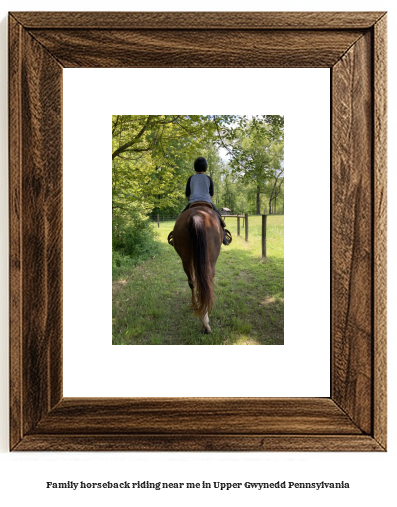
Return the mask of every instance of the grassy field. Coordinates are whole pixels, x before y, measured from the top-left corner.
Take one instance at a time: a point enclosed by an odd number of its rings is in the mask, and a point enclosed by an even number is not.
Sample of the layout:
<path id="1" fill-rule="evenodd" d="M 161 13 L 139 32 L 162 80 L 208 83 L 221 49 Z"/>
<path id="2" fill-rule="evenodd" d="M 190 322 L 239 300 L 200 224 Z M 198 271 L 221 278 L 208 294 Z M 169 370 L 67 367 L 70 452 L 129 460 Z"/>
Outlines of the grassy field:
<path id="1" fill-rule="evenodd" d="M 227 227 L 233 235 L 233 241 L 227 248 L 223 245 L 217 262 L 215 281 L 215 303 L 210 316 L 211 335 L 201 334 L 201 324 L 190 309 L 191 293 L 180 259 L 176 252 L 167 242 L 167 235 L 172 230 L 174 222 L 162 222 L 157 230 L 157 224 L 152 225 L 158 232 L 159 254 L 131 270 L 130 274 L 124 278 L 113 282 L 113 345 L 136 344 L 161 345 L 282 345 L 284 336 L 284 216 L 269 216 L 267 230 L 267 258 L 261 261 L 261 216 L 249 216 L 249 242 L 244 241 L 245 229 L 241 229 L 241 237 L 237 236 L 237 218 L 226 219 Z"/>

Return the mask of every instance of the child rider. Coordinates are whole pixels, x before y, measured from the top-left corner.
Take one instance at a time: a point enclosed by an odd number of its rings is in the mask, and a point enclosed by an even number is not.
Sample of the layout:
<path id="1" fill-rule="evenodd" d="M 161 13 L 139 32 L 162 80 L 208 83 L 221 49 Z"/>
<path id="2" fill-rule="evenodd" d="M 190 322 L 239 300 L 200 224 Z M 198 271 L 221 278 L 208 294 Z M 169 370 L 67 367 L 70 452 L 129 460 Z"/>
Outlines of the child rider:
<path id="1" fill-rule="evenodd" d="M 185 195 L 189 202 L 188 204 L 182 212 L 186 211 L 194 202 L 206 202 L 210 204 L 212 208 L 219 216 L 223 231 L 223 244 L 227 246 L 231 243 L 232 239 L 230 232 L 225 227 L 226 225 L 222 218 L 220 213 L 216 208 L 212 202 L 212 198 L 214 194 L 214 187 L 212 179 L 207 175 L 205 173 L 208 167 L 207 160 L 201 156 L 194 161 L 194 168 L 197 174 L 191 175 L 187 181 Z M 168 238 L 168 242 L 173 246 L 172 237 L 172 231 Z"/>

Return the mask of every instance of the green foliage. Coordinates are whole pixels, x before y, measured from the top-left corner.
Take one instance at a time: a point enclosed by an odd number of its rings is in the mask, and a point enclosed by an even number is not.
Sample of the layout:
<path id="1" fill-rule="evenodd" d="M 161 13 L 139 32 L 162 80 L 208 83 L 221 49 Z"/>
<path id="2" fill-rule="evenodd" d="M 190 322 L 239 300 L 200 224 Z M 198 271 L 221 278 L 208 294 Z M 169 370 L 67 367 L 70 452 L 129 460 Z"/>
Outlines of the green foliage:
<path id="1" fill-rule="evenodd" d="M 113 190 L 112 194 L 113 204 L 113 209 L 129 207 L 133 201 L 143 203 L 149 208 L 165 210 L 176 209 L 183 209 L 184 191 L 187 179 L 192 173 L 193 161 L 201 152 L 203 145 L 209 143 L 213 136 L 215 127 L 209 116 L 191 115 L 150 115 L 120 116 L 113 116 Z"/>
<path id="2" fill-rule="evenodd" d="M 246 116 L 230 117 L 213 116 L 213 120 L 216 126 L 217 138 L 215 142 L 215 146 L 224 148 L 229 156 L 229 163 L 221 179 L 221 185 L 223 189 L 223 199 L 228 207 L 236 211 L 243 205 L 243 210 L 259 214 L 262 209 L 267 212 L 276 208 L 275 203 L 283 199 L 282 186 L 284 138 L 284 117 L 277 115 L 254 115 L 249 120 Z M 245 188 L 246 195 L 242 196 L 239 191 L 242 184 Z M 264 194 L 268 200 L 265 206 L 260 199 Z M 252 184 L 255 184 L 255 192 L 252 191 Z M 238 199 L 238 193 L 242 198 Z"/>
<path id="3" fill-rule="evenodd" d="M 113 274 L 114 278 L 120 277 L 132 267 L 154 256 L 158 251 L 157 235 L 145 213 L 145 207 L 137 203 L 132 204 L 128 212 L 123 212 L 113 213 L 113 219 L 112 226 L 113 230 L 112 239 L 112 258 Z"/>

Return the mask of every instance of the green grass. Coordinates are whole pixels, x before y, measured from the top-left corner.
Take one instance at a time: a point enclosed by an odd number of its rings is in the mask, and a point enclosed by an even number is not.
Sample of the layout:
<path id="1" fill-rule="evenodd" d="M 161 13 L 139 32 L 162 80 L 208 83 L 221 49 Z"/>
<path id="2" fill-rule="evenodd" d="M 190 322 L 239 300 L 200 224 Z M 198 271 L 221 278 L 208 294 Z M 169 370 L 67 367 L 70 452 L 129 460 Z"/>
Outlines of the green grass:
<path id="1" fill-rule="evenodd" d="M 168 233 L 172 230 L 174 222 L 160 223 L 158 253 L 155 257 L 130 270 L 124 277 L 113 282 L 113 344 L 183 345 L 255 345 L 264 344 L 283 345 L 284 322 L 284 216 L 269 216 L 267 227 L 267 259 L 261 259 L 261 217 L 249 216 L 249 242 L 244 241 L 245 229 L 241 229 L 241 237 L 237 236 L 236 218 L 226 219 L 227 227 L 233 235 L 233 242 L 227 247 L 223 246 L 216 266 L 215 287 L 215 301 L 210 317 L 211 335 L 201 334 L 201 324 L 190 309 L 191 293 L 180 259 L 176 252 L 167 242 Z"/>

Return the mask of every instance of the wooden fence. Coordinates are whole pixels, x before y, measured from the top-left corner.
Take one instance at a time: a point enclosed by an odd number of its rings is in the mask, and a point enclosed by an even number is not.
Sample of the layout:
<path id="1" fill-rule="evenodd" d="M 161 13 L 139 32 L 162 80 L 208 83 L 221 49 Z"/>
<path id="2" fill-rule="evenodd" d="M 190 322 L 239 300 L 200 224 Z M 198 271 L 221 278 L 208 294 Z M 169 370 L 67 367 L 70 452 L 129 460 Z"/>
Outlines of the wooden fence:
<path id="1" fill-rule="evenodd" d="M 240 214 L 234 215 L 221 215 L 226 218 L 231 217 L 237 217 L 237 235 L 240 236 L 240 219 L 243 218 L 242 227 L 243 229 L 245 224 L 245 241 L 248 242 L 249 228 L 249 222 L 248 218 L 249 216 L 247 212 L 243 215 L 238 215 Z M 267 234 L 267 215 L 262 215 L 262 232 L 261 236 L 262 242 L 262 258 L 266 258 L 267 254 L 266 248 Z"/>

